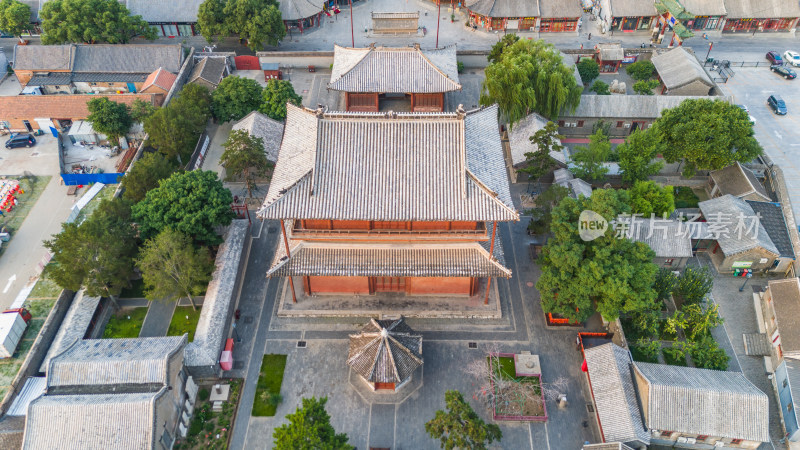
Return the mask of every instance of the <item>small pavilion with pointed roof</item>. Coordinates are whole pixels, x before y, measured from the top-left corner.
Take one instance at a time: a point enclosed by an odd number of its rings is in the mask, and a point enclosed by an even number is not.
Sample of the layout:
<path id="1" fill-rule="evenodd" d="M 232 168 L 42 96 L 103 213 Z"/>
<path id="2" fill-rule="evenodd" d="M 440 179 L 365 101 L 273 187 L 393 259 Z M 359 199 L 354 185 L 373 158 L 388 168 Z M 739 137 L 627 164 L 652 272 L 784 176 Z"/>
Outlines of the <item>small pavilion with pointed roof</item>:
<path id="1" fill-rule="evenodd" d="M 404 322 L 403 318 L 391 320 L 380 320 L 372 319 L 364 327 L 359 334 L 350 335 L 349 355 L 346 363 L 364 379 L 374 391 L 384 390 L 393 392 L 405 385 L 411 378 L 414 371 L 423 364 L 422 355 L 422 336 L 414 334 L 413 330 Z"/>
<path id="2" fill-rule="evenodd" d="M 461 90 L 457 68 L 456 45 L 423 51 L 417 43 L 411 47 L 390 48 L 372 45 L 366 48 L 348 48 L 334 45 L 334 60 L 331 77 L 328 89 L 346 92 L 346 111 L 375 112 L 380 111 L 380 99 L 410 98 L 410 112 L 444 112 L 444 93 Z"/>

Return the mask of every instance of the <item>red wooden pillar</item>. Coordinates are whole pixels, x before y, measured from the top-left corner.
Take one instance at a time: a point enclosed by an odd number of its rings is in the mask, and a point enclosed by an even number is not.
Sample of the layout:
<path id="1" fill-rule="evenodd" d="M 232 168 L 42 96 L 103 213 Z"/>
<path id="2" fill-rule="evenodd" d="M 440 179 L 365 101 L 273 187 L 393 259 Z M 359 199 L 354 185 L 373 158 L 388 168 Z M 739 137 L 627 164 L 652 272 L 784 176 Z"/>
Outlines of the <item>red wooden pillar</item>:
<path id="1" fill-rule="evenodd" d="M 492 260 L 494 259 L 493 252 L 495 241 L 497 227 L 497 223 L 496 221 L 492 223 L 492 234 L 490 248 L 489 253 Z M 488 277 L 487 288 L 484 303 L 486 305 L 488 305 L 488 300 L 490 292 L 492 277 Z"/>
<path id="2" fill-rule="evenodd" d="M 484 305 L 488 305 L 488 300 L 490 292 L 491 286 L 492 277 L 489 277 L 488 280 L 487 284 L 487 288 L 484 303 Z"/>
<path id="3" fill-rule="evenodd" d="M 288 242 L 288 240 L 283 220 L 280 220 L 281 229 L 283 237 L 285 248 L 286 253 L 289 258 L 291 258 L 291 254 Z M 292 293 L 293 303 L 296 303 L 296 296 L 293 283 L 293 279 L 291 275 L 289 275 L 290 288 Z"/>

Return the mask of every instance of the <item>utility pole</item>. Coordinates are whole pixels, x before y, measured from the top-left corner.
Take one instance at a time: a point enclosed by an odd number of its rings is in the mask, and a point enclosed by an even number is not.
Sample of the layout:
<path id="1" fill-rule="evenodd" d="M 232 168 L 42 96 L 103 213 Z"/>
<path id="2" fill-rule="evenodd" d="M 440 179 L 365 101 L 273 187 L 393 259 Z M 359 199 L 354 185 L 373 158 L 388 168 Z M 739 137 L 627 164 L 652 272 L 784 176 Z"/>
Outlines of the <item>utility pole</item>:
<path id="1" fill-rule="evenodd" d="M 436 43 L 436 48 L 438 49 L 439 28 L 441 20 L 440 21 L 441 9 L 441 1 L 443 0 L 438 0 L 438 7 L 437 22 Z"/>
<path id="2" fill-rule="evenodd" d="M 354 44 L 354 40 L 353 21 L 353 15 L 352 4 L 352 0 L 350 0 L 349 3 L 350 10 L 351 16 L 351 47 L 355 48 Z"/>

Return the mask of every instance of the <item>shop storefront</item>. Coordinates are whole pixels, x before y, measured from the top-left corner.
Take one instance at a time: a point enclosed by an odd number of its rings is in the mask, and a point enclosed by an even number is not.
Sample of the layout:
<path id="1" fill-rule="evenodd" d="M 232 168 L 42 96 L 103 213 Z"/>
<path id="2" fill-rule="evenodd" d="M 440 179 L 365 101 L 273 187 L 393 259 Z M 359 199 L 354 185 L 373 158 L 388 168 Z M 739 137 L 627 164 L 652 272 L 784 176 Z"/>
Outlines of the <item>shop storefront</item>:
<path id="1" fill-rule="evenodd" d="M 627 32 L 640 31 L 645 31 L 650 28 L 652 21 L 652 17 L 615 17 L 612 21 L 610 28 L 613 31 L 622 31 Z"/>
<path id="2" fill-rule="evenodd" d="M 154 28 L 159 37 L 167 37 L 190 36 L 198 35 L 200 31 L 195 31 L 195 24 L 183 23 L 153 23 L 149 24 Z"/>
<path id="3" fill-rule="evenodd" d="M 542 18 L 540 21 L 540 32 L 564 32 L 575 31 L 577 27 L 578 18 Z"/>
<path id="4" fill-rule="evenodd" d="M 721 18 L 716 16 L 696 16 L 694 19 L 682 21 L 687 28 L 694 30 L 712 30 L 717 29 L 720 23 Z"/>
<path id="5" fill-rule="evenodd" d="M 758 19 L 743 18 L 739 19 L 728 19 L 725 24 L 723 31 L 730 32 L 771 32 L 788 31 L 794 28 L 798 19 L 794 18 L 766 19 Z"/>

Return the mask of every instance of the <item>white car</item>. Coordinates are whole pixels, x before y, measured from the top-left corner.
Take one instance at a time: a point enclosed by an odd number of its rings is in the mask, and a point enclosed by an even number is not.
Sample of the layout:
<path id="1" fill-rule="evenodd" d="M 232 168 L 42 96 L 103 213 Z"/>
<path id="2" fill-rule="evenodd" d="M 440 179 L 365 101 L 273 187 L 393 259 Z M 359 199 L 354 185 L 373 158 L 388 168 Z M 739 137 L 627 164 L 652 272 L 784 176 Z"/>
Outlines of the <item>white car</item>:
<path id="1" fill-rule="evenodd" d="M 783 56 L 784 60 L 791 65 L 796 67 L 800 67 L 800 53 L 794 51 L 788 50 L 783 54 Z"/>

